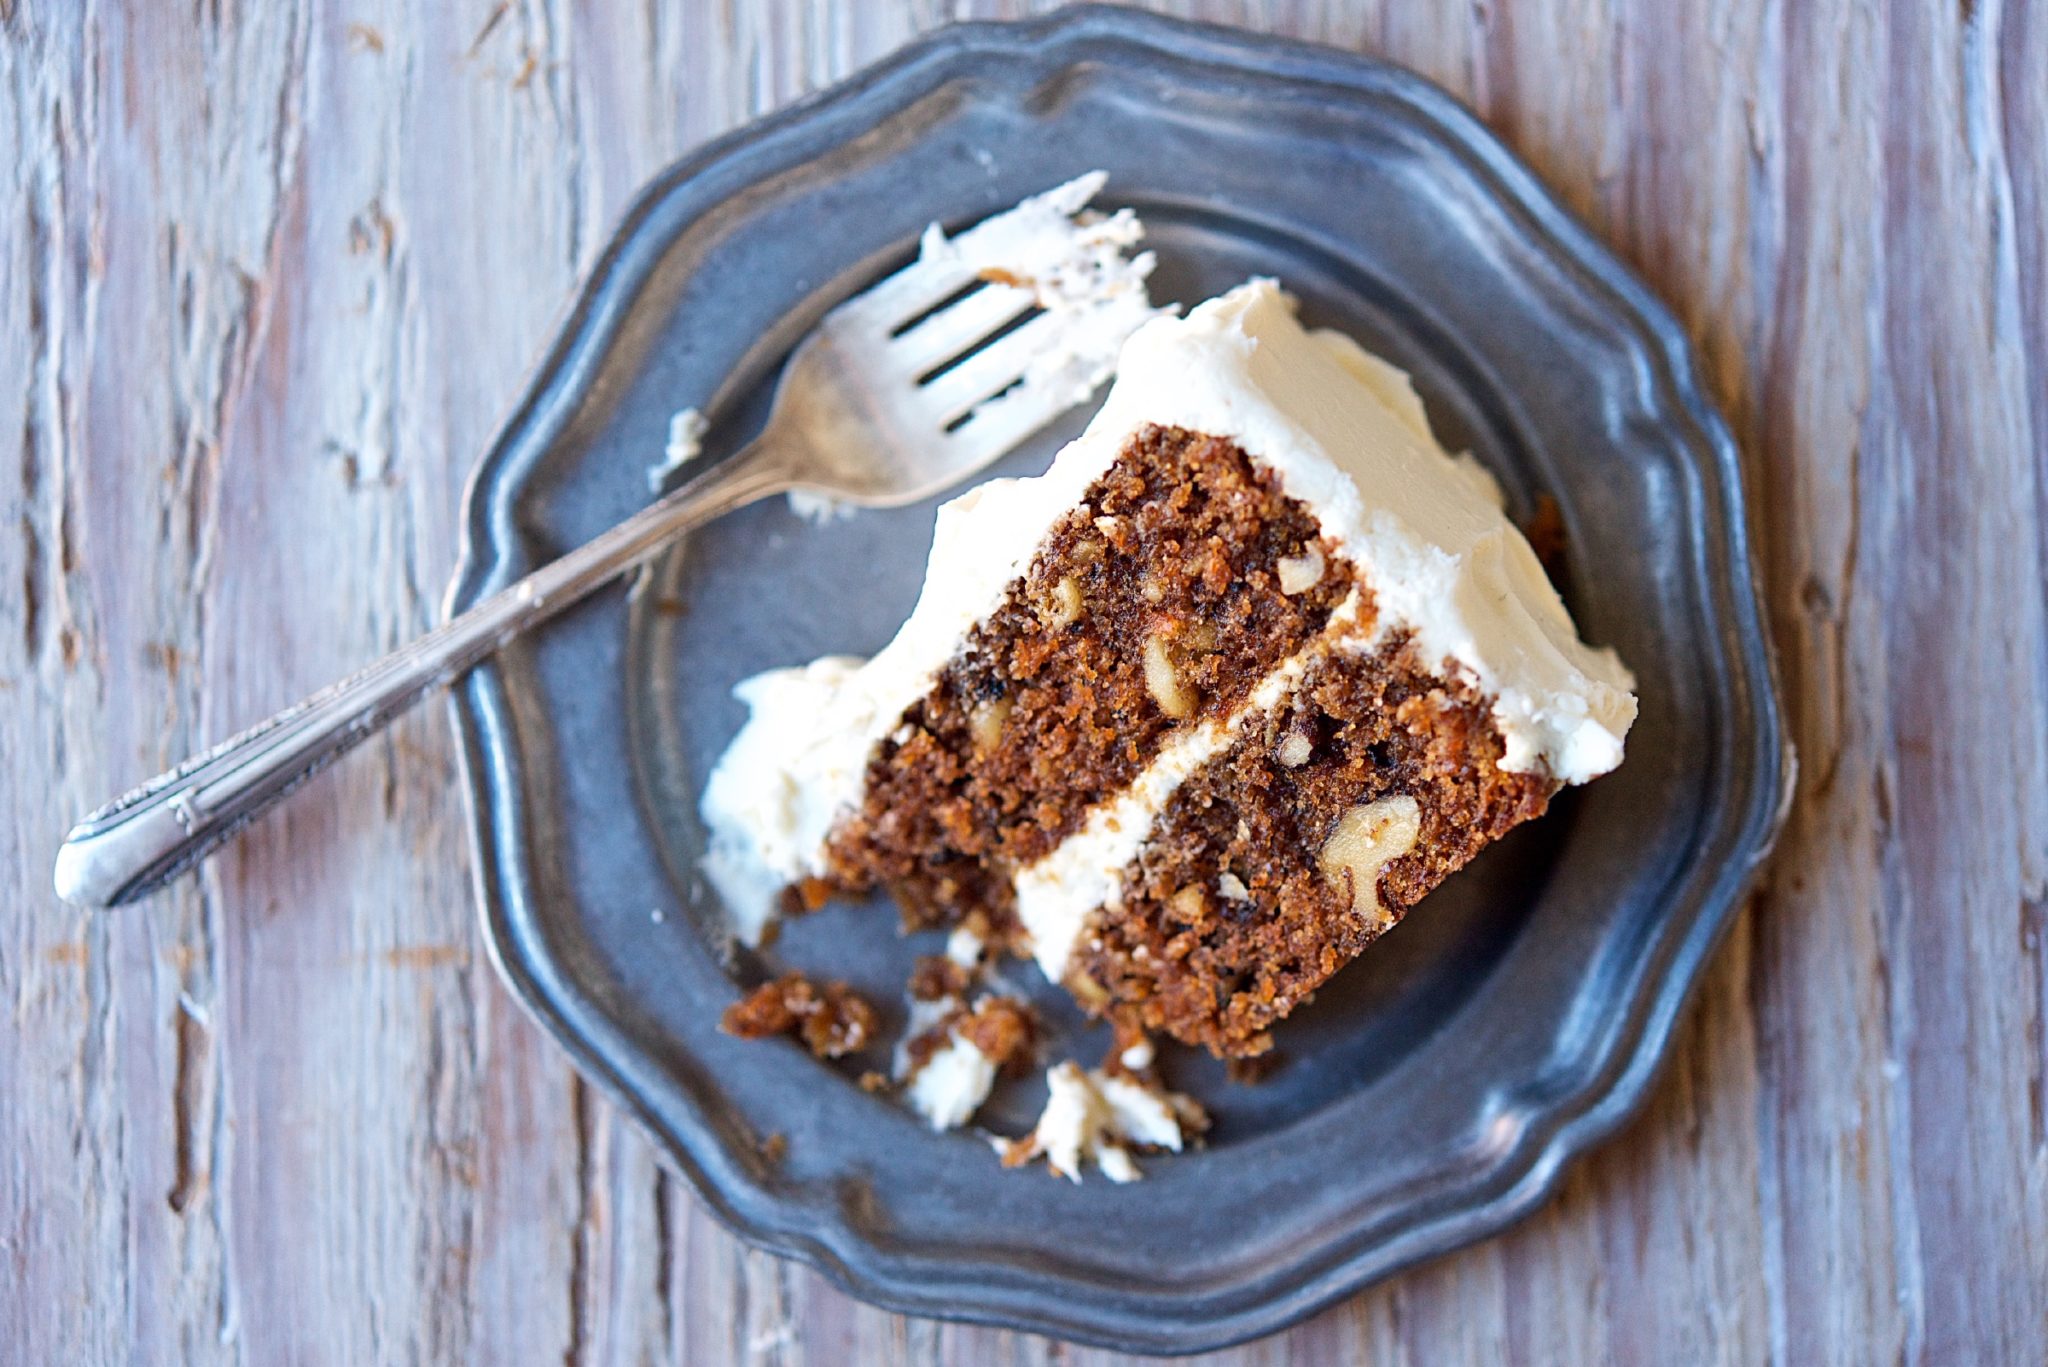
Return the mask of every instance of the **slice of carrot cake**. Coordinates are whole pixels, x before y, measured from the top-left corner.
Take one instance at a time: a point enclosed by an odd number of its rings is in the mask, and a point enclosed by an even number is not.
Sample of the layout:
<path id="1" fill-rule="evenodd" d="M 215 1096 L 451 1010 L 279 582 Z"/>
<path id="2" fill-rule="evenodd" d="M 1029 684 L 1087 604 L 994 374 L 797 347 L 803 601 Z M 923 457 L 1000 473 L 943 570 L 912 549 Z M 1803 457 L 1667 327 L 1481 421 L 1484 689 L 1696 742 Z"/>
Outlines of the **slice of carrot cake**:
<path id="1" fill-rule="evenodd" d="M 702 807 L 714 837 L 706 871 L 734 902 L 782 886 L 797 905 L 837 891 L 890 890 L 911 926 L 951 925 L 972 913 L 1124 1032 L 1161 1031 L 1229 1058 L 1263 1053 L 1275 1024 L 1447 876 L 1515 825 L 1541 814 L 1557 789 L 1612 770 L 1635 712 L 1631 677 L 1612 652 L 1586 646 L 1485 471 L 1439 446 L 1405 375 L 1338 334 L 1305 330 L 1275 284 L 1257 280 L 1178 318 L 1149 322 L 1127 341 L 1103 410 L 1040 478 L 987 482 L 941 509 L 923 597 L 895 640 L 868 663 L 835 658 L 754 678 L 740 688 L 753 716 L 709 781 Z"/>

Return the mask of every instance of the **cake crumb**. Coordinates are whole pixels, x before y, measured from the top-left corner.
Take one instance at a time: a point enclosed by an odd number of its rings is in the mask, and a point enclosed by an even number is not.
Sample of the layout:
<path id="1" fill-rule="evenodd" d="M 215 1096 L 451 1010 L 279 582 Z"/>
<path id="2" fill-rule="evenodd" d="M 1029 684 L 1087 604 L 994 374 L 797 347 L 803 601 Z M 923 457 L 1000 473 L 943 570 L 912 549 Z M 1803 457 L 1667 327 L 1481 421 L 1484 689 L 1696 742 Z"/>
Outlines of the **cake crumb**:
<path id="1" fill-rule="evenodd" d="M 971 977 L 968 968 L 949 955 L 924 955 L 916 959 L 907 989 L 912 1002 L 932 1003 L 964 997 Z"/>
<path id="2" fill-rule="evenodd" d="M 1047 1072 L 1048 1102 L 1031 1134 L 1018 1139 L 994 1141 L 1004 1167 L 1016 1168 L 1044 1156 L 1049 1172 L 1079 1183 L 1085 1166 L 1091 1164 L 1113 1183 L 1128 1183 L 1142 1177 L 1131 1150 L 1179 1152 L 1208 1126 L 1207 1112 L 1191 1098 L 1165 1089 L 1157 1080 L 1101 1069 L 1085 1071 L 1068 1059 Z"/>
<path id="3" fill-rule="evenodd" d="M 722 1032 L 744 1039 L 758 1039 L 793 1033 L 819 1058 L 837 1058 L 864 1048 L 878 1028 L 875 1009 L 843 982 L 834 981 L 820 987 L 794 970 L 761 985 L 746 997 L 726 1008 L 719 1021 Z"/>
<path id="4" fill-rule="evenodd" d="M 781 1132 L 773 1132 L 766 1136 L 760 1144 L 760 1151 L 764 1159 L 773 1164 L 779 1164 L 787 1155 L 789 1144 L 787 1136 Z"/>
<path id="5" fill-rule="evenodd" d="M 950 932 L 944 956 L 971 975 L 980 970 L 988 945 L 990 928 L 986 916 L 979 912 L 974 912 Z"/>
<path id="6" fill-rule="evenodd" d="M 1140 1035 L 1135 1042 L 1124 1046 L 1117 1050 L 1114 1056 L 1116 1064 L 1122 1069 L 1134 1073 L 1142 1073 L 1151 1068 L 1156 1060 L 1156 1049 L 1150 1040 Z"/>
<path id="7" fill-rule="evenodd" d="M 973 1045 L 1001 1071 L 1012 1070 L 1030 1059 L 1038 1032 L 1035 1014 L 1030 1006 L 1018 998 L 1003 996 L 983 999 L 965 1019 L 954 1026 L 955 1033 Z"/>
<path id="8" fill-rule="evenodd" d="M 813 526 L 822 527 L 852 518 L 859 508 L 855 504 L 812 489 L 792 489 L 786 496 L 787 505 L 793 515 Z"/>
<path id="9" fill-rule="evenodd" d="M 988 1097 L 999 1074 L 1016 1071 L 1034 1058 L 1039 1031 L 1036 1014 L 1027 1002 L 1009 996 L 987 996 L 968 1009 L 957 995 L 921 999 L 914 994 L 918 986 L 929 990 L 933 983 L 914 981 L 911 1020 L 907 1037 L 898 1046 L 897 1072 L 907 1102 L 937 1131 L 963 1126 Z M 919 961 L 928 979 L 938 977 L 941 966 L 959 973 L 957 965 L 934 955 Z"/>

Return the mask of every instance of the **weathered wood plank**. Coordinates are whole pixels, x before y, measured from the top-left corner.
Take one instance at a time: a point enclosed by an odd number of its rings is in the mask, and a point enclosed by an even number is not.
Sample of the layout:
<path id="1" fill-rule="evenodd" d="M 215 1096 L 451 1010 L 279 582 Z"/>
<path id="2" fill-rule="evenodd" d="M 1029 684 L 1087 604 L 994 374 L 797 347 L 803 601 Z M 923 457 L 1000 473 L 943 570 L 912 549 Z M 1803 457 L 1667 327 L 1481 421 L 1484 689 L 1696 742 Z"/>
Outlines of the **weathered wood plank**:
<path id="1" fill-rule="evenodd" d="M 1004 16 L 1039 6 L 926 2 L 574 5 L 565 0 L 306 0 L 180 7 L 0 0 L 0 128 L 13 136 L 0 281 L 0 430 L 19 434 L 0 539 L 0 842 L 16 911 L 0 929 L 0 997 L 16 1035 L 0 1064 L 0 1342 L 25 1359 L 1112 1362 L 1112 1355 L 882 1314 L 726 1237 L 491 983 L 474 935 L 448 728 L 430 710 L 323 779 L 201 877 L 141 912 L 91 919 L 52 903 L 47 861 L 63 818 L 420 629 L 452 564 L 459 485 L 614 214 L 644 178 L 692 144 L 848 72 L 949 16 Z M 1449 9 L 1360 0 L 1198 0 L 1172 9 L 1326 39 L 1407 62 L 1471 102 L 1674 305 L 1743 444 L 1803 775 L 1780 858 L 1707 979 L 1655 1101 L 1526 1225 L 1219 1361 L 2025 1360 L 2039 1354 L 2048 1289 L 2048 945 L 2048 81 L 2048 15 L 2028 0 L 1927 7 L 1908 0 L 1550 0 Z"/>

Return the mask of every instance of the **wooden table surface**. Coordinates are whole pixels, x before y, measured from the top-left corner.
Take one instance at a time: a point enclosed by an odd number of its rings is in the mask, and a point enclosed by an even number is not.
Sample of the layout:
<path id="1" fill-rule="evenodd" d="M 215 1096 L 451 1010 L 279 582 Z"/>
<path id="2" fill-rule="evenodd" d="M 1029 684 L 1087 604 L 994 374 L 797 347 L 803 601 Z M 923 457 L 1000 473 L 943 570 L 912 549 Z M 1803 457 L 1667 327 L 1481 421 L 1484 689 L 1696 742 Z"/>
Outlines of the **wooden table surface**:
<path id="1" fill-rule="evenodd" d="M 452 565 L 460 485 L 623 202 L 650 173 L 701 140 L 849 72 L 953 14 L 936 1 L 0 0 L 0 121 L 9 157 L 0 277 L 0 839 L 9 892 L 0 943 L 0 1358 L 15 1361 L 1108 1362 L 1112 1355 L 878 1312 L 722 1233 L 628 1123 L 574 1076 L 494 981 L 478 938 L 448 717 L 428 707 L 322 779 L 198 876 L 146 907 L 95 917 L 56 904 L 48 870 L 61 827 L 92 804 L 427 627 Z M 1802 773 L 1777 859 L 1711 967 L 1648 1110 L 1568 1177 L 1557 1200 L 1511 1233 L 1388 1283 L 1225 1362 L 2041 1362 L 2048 1314 L 2048 592 L 2048 5 L 2025 0 L 1479 0 L 1463 5 L 1215 0 L 1190 9 L 1392 57 L 1445 84 L 1513 144 L 1679 313 L 1741 443 Z"/>

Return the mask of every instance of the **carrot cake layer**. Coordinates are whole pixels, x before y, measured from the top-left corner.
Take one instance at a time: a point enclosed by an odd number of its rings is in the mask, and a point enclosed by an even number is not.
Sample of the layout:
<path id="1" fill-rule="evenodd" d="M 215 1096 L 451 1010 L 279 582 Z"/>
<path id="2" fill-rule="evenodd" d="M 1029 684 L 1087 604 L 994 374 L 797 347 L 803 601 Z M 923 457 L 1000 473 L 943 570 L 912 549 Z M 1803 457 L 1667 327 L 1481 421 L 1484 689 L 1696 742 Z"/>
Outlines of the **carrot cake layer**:
<path id="1" fill-rule="evenodd" d="M 1273 667 L 1322 631 L 1343 593 L 1334 575 L 1306 587 L 1287 579 L 1284 567 L 1326 557 L 1314 516 L 1229 442 L 1177 429 L 1146 426 L 1056 525 L 1025 574 L 1008 585 L 999 609 L 980 624 L 870 759 L 860 808 L 835 828 L 828 851 L 829 878 L 848 890 L 887 885 L 915 924 L 950 922 L 969 910 L 1006 911 L 1014 872 L 1052 853 L 1104 794 L 1122 790 L 1155 758 L 1166 738 L 1188 724 L 1229 716 Z"/>
<path id="2" fill-rule="evenodd" d="M 897 638 L 870 662 L 833 658 L 751 679 L 740 690 L 753 715 L 711 778 L 702 806 L 714 840 L 705 866 L 730 905 L 761 905 L 764 888 L 891 889 L 913 925 L 950 923 L 978 911 L 1004 941 L 1128 1031 L 1158 1030 L 1232 1057 L 1264 1051 L 1274 1024 L 1440 881 L 1515 824 L 1540 814 L 1559 786 L 1588 781 L 1618 765 L 1635 708 L 1631 677 L 1612 652 L 1586 646 L 1486 472 L 1438 445 L 1405 375 L 1338 334 L 1305 330 L 1277 286 L 1258 280 L 1178 318 L 1148 322 L 1125 343 L 1115 384 L 1094 422 L 1036 479 L 989 482 L 941 509 L 924 594 Z"/>

